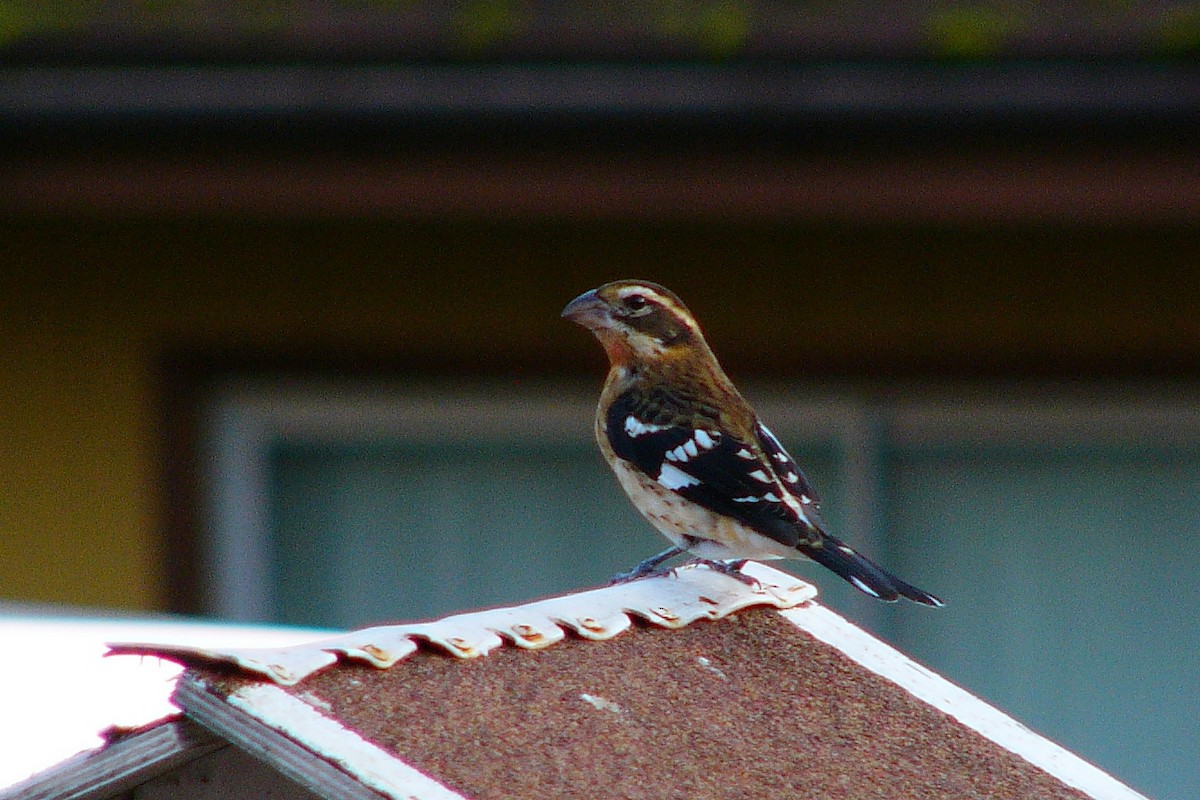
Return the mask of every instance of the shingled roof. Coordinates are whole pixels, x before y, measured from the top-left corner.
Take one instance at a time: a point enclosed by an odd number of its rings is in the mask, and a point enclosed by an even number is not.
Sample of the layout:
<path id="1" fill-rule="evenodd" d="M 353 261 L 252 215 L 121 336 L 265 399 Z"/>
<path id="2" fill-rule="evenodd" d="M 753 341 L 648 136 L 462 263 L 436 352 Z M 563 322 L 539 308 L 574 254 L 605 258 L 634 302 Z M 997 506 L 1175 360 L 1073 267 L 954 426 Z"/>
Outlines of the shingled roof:
<path id="1" fill-rule="evenodd" d="M 637 798 L 1008 798 L 1133 800 L 1142 796 L 814 602 L 815 589 L 790 575 L 758 564 L 749 567 L 762 584 L 756 589 L 703 567 L 516 607 L 459 615 L 434 622 L 374 628 L 287 650 L 205 650 L 147 645 L 117 645 L 115 652 L 163 655 L 189 665 L 173 698 L 185 716 L 133 733 L 13 789 L 23 798 L 93 797 L 114 797 L 136 785 L 158 785 L 155 796 L 193 796 L 233 780 L 243 791 L 279 780 L 298 796 L 373 798 L 547 798 L 607 796 Z M 167 786 L 185 786 L 177 795 L 161 792 Z"/>

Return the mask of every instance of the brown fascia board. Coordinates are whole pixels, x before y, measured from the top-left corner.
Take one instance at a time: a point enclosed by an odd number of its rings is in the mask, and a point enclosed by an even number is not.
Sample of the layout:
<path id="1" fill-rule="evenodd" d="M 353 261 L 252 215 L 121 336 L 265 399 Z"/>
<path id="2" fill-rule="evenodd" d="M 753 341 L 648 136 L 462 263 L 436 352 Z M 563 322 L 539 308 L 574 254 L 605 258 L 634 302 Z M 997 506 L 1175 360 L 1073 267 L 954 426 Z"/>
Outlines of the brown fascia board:
<path id="1" fill-rule="evenodd" d="M 344 156 L 279 154 L 268 158 L 215 154 L 33 154 L 9 158 L 0 169 L 0 211 L 12 215 L 79 215 L 104 217 L 236 215 L 270 219 L 282 216 L 476 221 L 569 220 L 753 220 L 779 223 L 807 220 L 924 224 L 1093 223 L 1190 224 L 1200 213 L 1200 153 L 1186 146 L 1140 146 L 1114 143 L 1081 147 L 1070 151 L 982 145 L 972 150 L 920 152 L 804 152 L 800 155 L 689 153 L 684 157 L 621 153 L 619 158 L 603 158 L 572 152 L 519 156 L 482 152 Z"/>
<path id="2" fill-rule="evenodd" d="M 189 717 L 325 797 L 431 798 L 688 797 L 1009 798 L 1134 800 L 1143 796 L 812 601 L 816 590 L 788 574 L 754 563 L 746 567 L 761 583 L 756 589 L 703 568 L 509 608 L 459 615 L 430 623 L 376 628 L 284 651 L 195 651 L 139 645 L 117 646 L 116 653 L 158 653 L 194 666 L 180 681 L 175 699 Z"/>

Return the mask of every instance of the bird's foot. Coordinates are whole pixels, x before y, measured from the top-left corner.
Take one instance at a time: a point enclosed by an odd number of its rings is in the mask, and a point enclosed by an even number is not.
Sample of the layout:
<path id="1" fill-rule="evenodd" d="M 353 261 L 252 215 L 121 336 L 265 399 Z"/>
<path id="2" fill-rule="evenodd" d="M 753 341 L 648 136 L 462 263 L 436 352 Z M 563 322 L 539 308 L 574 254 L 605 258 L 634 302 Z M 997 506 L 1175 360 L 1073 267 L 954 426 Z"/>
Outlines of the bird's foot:
<path id="1" fill-rule="evenodd" d="M 648 576 L 662 574 L 666 572 L 658 569 L 661 564 L 670 558 L 683 552 L 682 548 L 674 547 L 655 555 L 640 562 L 631 570 L 617 574 L 610 581 L 610 585 L 625 583 Z"/>
<path id="2" fill-rule="evenodd" d="M 669 570 L 660 569 L 652 567 L 648 569 L 642 569 L 642 565 L 640 564 L 630 570 L 616 574 L 609 580 L 609 585 L 615 585 L 629 582 L 650 576 L 667 574 Z"/>

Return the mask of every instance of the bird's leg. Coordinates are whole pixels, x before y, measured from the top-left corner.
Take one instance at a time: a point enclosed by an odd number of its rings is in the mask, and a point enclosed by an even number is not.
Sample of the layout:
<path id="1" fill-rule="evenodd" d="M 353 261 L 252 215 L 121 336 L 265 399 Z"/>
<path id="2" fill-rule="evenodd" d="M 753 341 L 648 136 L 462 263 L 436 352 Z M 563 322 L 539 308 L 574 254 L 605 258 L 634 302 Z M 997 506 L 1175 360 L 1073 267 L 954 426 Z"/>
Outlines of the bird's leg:
<path id="1" fill-rule="evenodd" d="M 674 546 L 665 551 L 641 561 L 631 570 L 618 574 L 611 579 L 610 584 L 625 583 L 654 573 L 657 568 L 665 561 L 684 552 L 684 547 Z"/>

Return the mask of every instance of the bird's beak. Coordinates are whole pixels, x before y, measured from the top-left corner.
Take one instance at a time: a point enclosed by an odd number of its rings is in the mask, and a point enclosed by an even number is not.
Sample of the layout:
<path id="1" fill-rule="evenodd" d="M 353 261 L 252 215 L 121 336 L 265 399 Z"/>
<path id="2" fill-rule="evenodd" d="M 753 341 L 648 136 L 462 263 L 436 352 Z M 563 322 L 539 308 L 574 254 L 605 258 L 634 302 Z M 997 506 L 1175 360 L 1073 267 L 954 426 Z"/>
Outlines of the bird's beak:
<path id="1" fill-rule="evenodd" d="M 606 327 L 609 322 L 608 306 L 597 294 L 595 290 L 590 290 L 580 295 L 570 302 L 563 310 L 561 314 L 562 317 L 582 326 L 593 330 L 600 327 Z"/>

